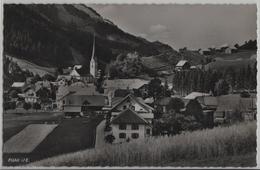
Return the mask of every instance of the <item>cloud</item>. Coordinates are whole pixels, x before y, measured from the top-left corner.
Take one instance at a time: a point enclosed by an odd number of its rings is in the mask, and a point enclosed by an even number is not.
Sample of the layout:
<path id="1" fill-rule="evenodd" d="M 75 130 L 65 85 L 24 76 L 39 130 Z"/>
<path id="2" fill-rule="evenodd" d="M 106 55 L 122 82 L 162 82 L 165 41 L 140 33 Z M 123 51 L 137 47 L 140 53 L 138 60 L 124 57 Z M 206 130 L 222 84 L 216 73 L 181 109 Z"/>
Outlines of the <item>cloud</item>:
<path id="1" fill-rule="evenodd" d="M 156 25 L 151 25 L 149 29 L 150 32 L 153 33 L 161 33 L 167 31 L 167 27 L 164 25 L 158 24 Z"/>

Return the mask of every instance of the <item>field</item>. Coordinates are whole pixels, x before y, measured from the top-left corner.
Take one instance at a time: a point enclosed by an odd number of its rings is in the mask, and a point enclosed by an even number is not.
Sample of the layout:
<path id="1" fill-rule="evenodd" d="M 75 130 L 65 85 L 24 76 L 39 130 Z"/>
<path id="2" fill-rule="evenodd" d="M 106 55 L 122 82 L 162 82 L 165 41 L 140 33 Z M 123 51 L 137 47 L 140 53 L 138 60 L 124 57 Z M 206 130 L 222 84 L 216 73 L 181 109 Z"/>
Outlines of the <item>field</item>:
<path id="1" fill-rule="evenodd" d="M 6 153 L 29 153 L 33 151 L 49 133 L 51 133 L 56 126 L 57 128 L 57 125 L 56 124 L 52 125 L 48 124 L 33 124 L 29 125 L 16 135 L 14 136 L 6 142 L 4 143 L 3 152 Z"/>
<path id="2" fill-rule="evenodd" d="M 119 145 L 107 145 L 107 147 L 96 149 L 91 149 L 46 159 L 41 161 L 30 164 L 29 166 L 167 166 L 179 163 L 178 166 L 185 166 L 190 165 L 189 162 L 195 161 L 199 161 L 202 163 L 198 166 L 236 166 L 240 163 L 233 160 L 233 161 L 217 161 L 223 159 L 229 159 L 235 157 L 241 157 L 236 161 L 240 161 L 241 159 L 250 157 L 250 162 L 244 162 L 243 166 L 256 166 L 256 158 L 253 156 L 256 151 L 256 121 L 253 122 L 237 124 L 227 127 L 217 127 L 213 129 L 208 129 L 200 131 L 188 132 L 172 137 L 164 137 L 148 138 L 144 140 L 134 141 Z"/>
<path id="3" fill-rule="evenodd" d="M 13 166 L 20 165 L 38 160 L 71 152 L 75 152 L 81 150 L 89 148 L 93 148 L 95 145 L 95 130 L 98 123 L 103 119 L 102 117 L 86 118 L 80 118 L 64 119 L 62 113 L 39 113 L 31 114 L 31 113 L 26 115 L 4 114 L 4 127 L 3 132 L 4 142 L 11 138 L 22 130 L 28 125 L 38 123 L 46 123 L 50 124 L 54 123 L 59 125 L 47 136 L 45 138 L 31 153 L 7 153 L 3 154 L 3 164 L 6 166 Z M 28 158 L 28 162 L 20 162 L 22 161 L 14 162 L 8 160 L 12 159 L 19 159 Z"/>
<path id="4" fill-rule="evenodd" d="M 246 52 L 242 52 L 230 54 L 219 54 L 212 57 L 214 57 L 216 61 L 210 63 L 205 66 L 205 69 L 215 69 L 219 70 L 229 68 L 227 67 L 232 67 L 235 69 L 239 69 L 245 67 L 246 69 L 248 65 L 254 66 L 252 65 L 255 64 L 256 60 L 256 58 L 255 51 L 244 51 Z"/>
<path id="5" fill-rule="evenodd" d="M 19 59 L 14 57 L 8 56 L 7 57 L 11 58 L 13 62 L 17 63 L 20 68 L 22 69 L 26 69 L 35 74 L 37 74 L 41 76 L 46 75 L 44 74 L 48 74 L 53 75 L 55 71 L 55 68 L 47 67 L 40 66 L 23 59 Z"/>

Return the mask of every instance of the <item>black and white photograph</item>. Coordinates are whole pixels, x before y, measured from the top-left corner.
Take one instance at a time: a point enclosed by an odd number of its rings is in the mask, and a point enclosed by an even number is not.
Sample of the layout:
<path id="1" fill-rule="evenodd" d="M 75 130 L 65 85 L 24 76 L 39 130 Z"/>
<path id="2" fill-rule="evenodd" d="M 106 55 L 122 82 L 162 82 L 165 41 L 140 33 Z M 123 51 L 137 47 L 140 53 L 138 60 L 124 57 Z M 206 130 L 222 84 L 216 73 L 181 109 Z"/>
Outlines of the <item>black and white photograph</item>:
<path id="1" fill-rule="evenodd" d="M 138 4 L 88 3 L 64 3 L 3 3 L 2 8 L 2 77 L 1 81 L 2 103 L 2 166 L 7 168 L 70 167 L 92 168 L 97 167 L 125 167 L 132 168 L 153 167 L 157 168 L 216 167 L 257 168 L 257 162 L 257 98 L 257 3 L 239 4 L 177 4 L 173 3 L 163 4 Z"/>

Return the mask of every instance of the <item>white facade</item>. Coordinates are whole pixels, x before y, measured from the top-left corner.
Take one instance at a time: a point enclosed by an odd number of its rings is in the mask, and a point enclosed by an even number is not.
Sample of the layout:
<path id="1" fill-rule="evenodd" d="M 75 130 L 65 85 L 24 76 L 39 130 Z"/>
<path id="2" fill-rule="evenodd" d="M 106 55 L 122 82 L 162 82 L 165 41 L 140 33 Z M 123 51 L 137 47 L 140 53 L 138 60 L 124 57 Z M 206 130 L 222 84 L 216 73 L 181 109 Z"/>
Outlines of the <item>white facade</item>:
<path id="1" fill-rule="evenodd" d="M 121 129 L 119 128 L 119 124 L 112 124 L 112 131 L 113 135 L 115 138 L 114 143 L 118 143 L 125 142 L 128 140 L 133 140 L 142 139 L 151 135 L 151 127 L 147 125 L 142 124 L 138 124 L 135 126 L 138 126 L 138 129 L 134 130 L 133 131 L 132 126 L 131 124 L 127 124 L 126 127 L 126 129 Z M 148 129 L 150 130 L 147 130 Z"/>
<path id="2" fill-rule="evenodd" d="M 30 89 L 26 91 L 24 97 L 26 103 L 31 103 L 32 104 L 37 102 L 38 101 L 38 97 L 36 95 L 35 91 L 31 89 Z"/>

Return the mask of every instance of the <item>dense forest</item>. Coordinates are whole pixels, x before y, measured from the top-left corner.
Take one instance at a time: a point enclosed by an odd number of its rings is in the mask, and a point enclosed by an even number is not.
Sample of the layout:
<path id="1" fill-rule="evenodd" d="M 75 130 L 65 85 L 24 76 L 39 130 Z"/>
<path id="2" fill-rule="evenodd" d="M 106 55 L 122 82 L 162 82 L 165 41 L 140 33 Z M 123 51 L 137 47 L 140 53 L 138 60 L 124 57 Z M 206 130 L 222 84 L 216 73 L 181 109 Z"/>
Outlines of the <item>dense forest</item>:
<path id="1" fill-rule="evenodd" d="M 226 94 L 230 91 L 235 90 L 241 90 L 245 89 L 250 90 L 255 90 L 256 88 L 257 82 L 256 78 L 257 74 L 257 66 L 256 61 L 253 66 L 248 65 L 247 67 L 243 67 L 238 70 L 240 71 L 235 71 L 235 68 L 230 67 L 223 71 L 223 70 L 195 70 L 175 72 L 173 80 L 174 89 L 182 94 L 187 94 L 193 91 L 205 92 L 207 93 L 211 91 L 214 95 L 219 95 Z"/>

